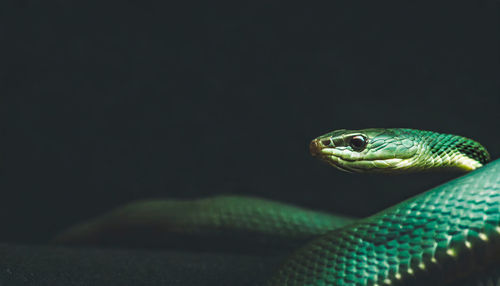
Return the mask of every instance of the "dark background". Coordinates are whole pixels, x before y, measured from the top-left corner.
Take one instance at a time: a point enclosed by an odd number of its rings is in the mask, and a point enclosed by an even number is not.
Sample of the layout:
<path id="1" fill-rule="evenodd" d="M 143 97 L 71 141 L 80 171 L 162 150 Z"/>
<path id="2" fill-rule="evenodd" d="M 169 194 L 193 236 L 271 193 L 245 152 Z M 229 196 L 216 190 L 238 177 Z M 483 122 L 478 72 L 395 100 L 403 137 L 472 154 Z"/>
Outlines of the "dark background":
<path id="1" fill-rule="evenodd" d="M 192 198 L 224 193 L 253 195 L 348 215 L 366 216 L 456 176 L 451 174 L 425 174 L 388 177 L 349 175 L 331 168 L 309 156 L 308 145 L 311 139 L 334 129 L 378 127 L 408 127 L 460 134 L 483 142 L 495 159 L 500 154 L 499 135 L 500 94 L 498 3 L 478 3 L 444 5 L 351 3 L 323 6 L 319 4 L 240 3 L 182 2 L 18 1 L 0 4 L 2 59 L 0 66 L 1 123 L 0 223 L 1 242 L 21 244 L 43 244 L 58 231 L 77 222 L 100 214 L 116 206 L 138 199 L 158 197 Z"/>

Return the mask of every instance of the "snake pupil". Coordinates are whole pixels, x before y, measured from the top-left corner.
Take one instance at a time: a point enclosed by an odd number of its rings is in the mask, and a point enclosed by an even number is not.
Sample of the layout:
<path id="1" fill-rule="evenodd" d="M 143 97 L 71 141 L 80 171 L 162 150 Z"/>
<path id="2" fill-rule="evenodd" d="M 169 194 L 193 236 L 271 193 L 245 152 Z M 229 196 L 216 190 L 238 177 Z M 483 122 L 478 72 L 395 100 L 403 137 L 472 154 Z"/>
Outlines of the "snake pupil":
<path id="1" fill-rule="evenodd" d="M 367 141 L 365 137 L 360 135 L 358 135 L 352 137 L 349 143 L 352 148 L 357 151 L 362 151 L 366 145 Z"/>

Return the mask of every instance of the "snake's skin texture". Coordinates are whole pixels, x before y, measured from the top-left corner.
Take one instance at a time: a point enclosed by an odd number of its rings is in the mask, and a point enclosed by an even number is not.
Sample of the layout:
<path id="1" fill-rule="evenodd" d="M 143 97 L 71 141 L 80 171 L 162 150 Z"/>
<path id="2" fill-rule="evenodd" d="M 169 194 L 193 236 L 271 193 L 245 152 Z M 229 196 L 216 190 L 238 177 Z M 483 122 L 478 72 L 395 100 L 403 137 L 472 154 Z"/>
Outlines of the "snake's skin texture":
<path id="1" fill-rule="evenodd" d="M 277 275 L 271 280 L 270 285 L 449 285 L 500 260 L 500 160 L 497 160 L 475 171 L 394 206 L 382 212 L 335 231 L 330 232 L 314 240 L 299 250 L 283 264 Z"/>
<path id="2" fill-rule="evenodd" d="M 94 244 L 115 245 L 120 242 L 130 245 L 135 240 L 142 246 L 146 245 L 157 246 L 180 246 L 175 241 L 187 244 L 186 240 L 195 240 L 197 244 L 205 243 L 209 249 L 216 241 L 233 241 L 227 246 L 234 245 L 240 248 L 252 244 L 275 248 L 280 247 L 285 248 L 296 247 L 310 239 L 331 230 L 338 228 L 354 221 L 354 219 L 305 209 L 286 204 L 258 198 L 234 196 L 219 196 L 195 200 L 154 200 L 138 202 L 119 208 L 93 220 L 75 226 L 58 235 L 54 241 L 59 243 L 70 244 Z M 235 243 L 236 238 L 241 244 Z M 186 246 L 192 249 L 192 244 Z"/>

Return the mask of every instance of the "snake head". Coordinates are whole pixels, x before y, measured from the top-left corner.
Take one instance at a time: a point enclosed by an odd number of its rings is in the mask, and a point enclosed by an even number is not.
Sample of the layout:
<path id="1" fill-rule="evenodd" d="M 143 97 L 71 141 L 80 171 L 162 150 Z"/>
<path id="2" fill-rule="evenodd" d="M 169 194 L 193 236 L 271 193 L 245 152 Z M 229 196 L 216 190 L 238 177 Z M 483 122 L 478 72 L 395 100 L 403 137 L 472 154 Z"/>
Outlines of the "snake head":
<path id="1" fill-rule="evenodd" d="M 487 151 L 478 143 L 470 139 L 456 135 L 444 134 L 428 131 L 398 128 L 370 128 L 372 129 L 350 130 L 344 129 L 333 131 L 318 137 L 311 142 L 309 147 L 312 155 L 343 171 L 363 173 L 369 172 L 388 173 L 414 172 L 431 169 L 445 169 L 469 171 L 482 166 L 489 158 Z"/>

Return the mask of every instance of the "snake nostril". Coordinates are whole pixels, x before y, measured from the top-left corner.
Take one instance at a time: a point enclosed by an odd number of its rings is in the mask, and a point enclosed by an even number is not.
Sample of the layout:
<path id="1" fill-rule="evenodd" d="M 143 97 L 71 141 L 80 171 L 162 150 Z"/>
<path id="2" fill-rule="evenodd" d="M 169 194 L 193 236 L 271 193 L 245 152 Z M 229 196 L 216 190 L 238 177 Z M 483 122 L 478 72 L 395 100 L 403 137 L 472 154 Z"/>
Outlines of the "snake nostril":
<path id="1" fill-rule="evenodd" d="M 321 140 L 321 144 L 325 146 L 330 146 L 331 144 L 331 140 L 328 138 L 323 139 Z"/>

